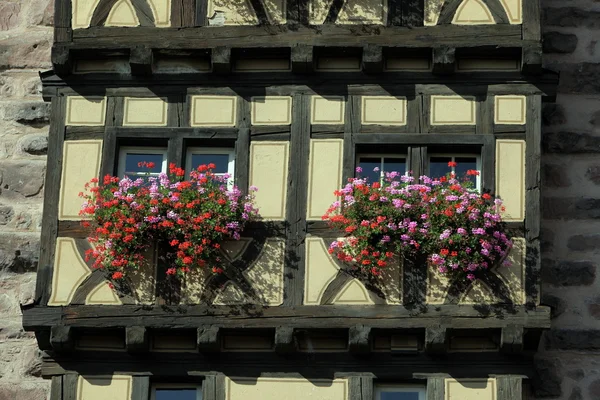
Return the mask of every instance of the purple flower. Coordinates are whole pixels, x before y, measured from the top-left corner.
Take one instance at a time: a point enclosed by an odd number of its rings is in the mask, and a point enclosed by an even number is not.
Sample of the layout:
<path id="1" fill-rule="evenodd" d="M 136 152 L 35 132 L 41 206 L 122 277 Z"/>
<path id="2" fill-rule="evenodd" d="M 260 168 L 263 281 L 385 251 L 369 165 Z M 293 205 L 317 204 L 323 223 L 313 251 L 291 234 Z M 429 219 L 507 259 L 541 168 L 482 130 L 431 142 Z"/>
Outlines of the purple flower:
<path id="1" fill-rule="evenodd" d="M 358 173 L 362 173 L 363 171 L 364 170 L 360 167 L 356 167 L 355 171 Z"/>
<path id="2" fill-rule="evenodd" d="M 466 235 L 467 231 L 463 228 L 462 227 L 457 229 L 457 233 L 463 236 Z"/>
<path id="3" fill-rule="evenodd" d="M 451 230 L 447 229 L 443 231 L 443 232 L 439 237 L 440 240 L 444 240 L 448 238 L 451 234 Z"/>
<path id="4" fill-rule="evenodd" d="M 473 274 L 469 274 L 468 273 L 467 278 L 472 281 L 475 280 L 475 276 Z"/>

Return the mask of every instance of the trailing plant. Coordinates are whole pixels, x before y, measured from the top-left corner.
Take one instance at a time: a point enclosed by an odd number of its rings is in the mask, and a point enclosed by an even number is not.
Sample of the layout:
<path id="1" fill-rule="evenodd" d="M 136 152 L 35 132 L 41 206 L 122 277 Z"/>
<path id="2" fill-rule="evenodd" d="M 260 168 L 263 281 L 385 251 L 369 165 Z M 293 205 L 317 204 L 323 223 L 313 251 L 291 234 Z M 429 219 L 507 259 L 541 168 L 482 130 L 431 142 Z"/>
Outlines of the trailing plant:
<path id="1" fill-rule="evenodd" d="M 496 199 L 487 193 L 480 194 L 474 188 L 470 178 L 480 174 L 475 170 L 469 170 L 464 178 L 460 180 L 452 173 L 440 178 L 422 176 L 418 178 L 393 172 L 386 173 L 383 182 L 370 182 L 361 178 L 351 178 L 345 187 L 334 193 L 341 199 L 333 203 L 322 218 L 329 222 L 330 227 L 343 230 L 347 236 L 332 243 L 328 251 L 342 261 L 376 276 L 398 255 L 406 259 L 425 258 L 429 265 L 445 275 L 472 280 L 493 266 L 505 261 L 512 244 L 507 235 L 500 213 L 504 209 L 500 199 Z M 457 166 L 453 161 L 448 166 Z M 358 174 L 363 171 L 357 167 Z"/>
<path id="2" fill-rule="evenodd" d="M 113 280 L 118 280 L 147 263 L 144 254 L 158 241 L 166 242 L 168 250 L 174 255 L 175 264 L 166 270 L 168 275 L 182 275 L 194 268 L 209 268 L 216 273 L 222 272 L 220 247 L 225 239 L 240 239 L 240 234 L 246 222 L 258 218 L 258 211 L 253 205 L 253 192 L 257 189 L 251 186 L 250 195 L 243 195 L 237 187 L 227 188 L 228 175 L 218 176 L 213 173 L 214 164 L 202 165 L 190 173 L 190 178 L 185 180 L 185 171 L 171 163 L 168 174 L 162 173 L 155 177 L 151 176 L 141 177 L 135 180 L 106 175 L 100 185 L 98 179 L 92 179 L 86 186 L 86 192 L 79 195 L 85 199 L 80 215 L 91 218 L 96 225 L 95 230 L 90 240 L 96 246 L 87 252 L 86 257 L 94 260 L 93 266 L 111 271 Z M 137 165 L 151 169 L 155 164 L 143 162 Z M 84 222 L 84 226 L 90 226 L 90 222 Z"/>

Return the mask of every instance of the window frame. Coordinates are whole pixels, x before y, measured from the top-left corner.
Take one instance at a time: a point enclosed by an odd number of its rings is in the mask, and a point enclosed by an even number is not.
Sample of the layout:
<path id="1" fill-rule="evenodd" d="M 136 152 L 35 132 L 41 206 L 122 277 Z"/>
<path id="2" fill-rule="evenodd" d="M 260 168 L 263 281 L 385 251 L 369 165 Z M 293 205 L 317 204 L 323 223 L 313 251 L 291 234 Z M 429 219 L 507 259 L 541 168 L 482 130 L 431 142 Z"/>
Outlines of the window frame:
<path id="1" fill-rule="evenodd" d="M 376 153 L 372 152 L 360 153 L 357 152 L 355 156 L 355 168 L 359 167 L 361 158 L 380 158 L 380 178 L 379 183 L 382 183 L 385 177 L 384 172 L 383 166 L 385 158 L 403 158 L 405 163 L 405 171 L 404 176 L 407 176 L 410 170 L 409 165 L 409 155 L 406 153 L 403 154 L 399 153 Z"/>
<path id="2" fill-rule="evenodd" d="M 397 384 L 388 383 L 384 384 L 374 384 L 374 400 L 381 400 L 381 394 L 384 393 L 396 392 L 401 393 L 405 393 L 418 392 L 418 400 L 426 400 L 427 394 L 427 390 L 426 386 L 419 385 L 415 384 Z"/>
<path id="3" fill-rule="evenodd" d="M 427 153 L 427 162 L 426 175 L 429 176 L 430 174 L 430 170 L 431 158 L 436 157 L 447 157 L 451 158 L 451 161 L 456 162 L 455 159 L 458 158 L 464 158 L 471 157 L 475 158 L 476 162 L 476 170 L 480 173 L 476 177 L 476 184 L 475 188 L 480 194 L 482 191 L 482 165 L 481 154 L 473 153 L 437 153 Z M 455 171 L 455 167 L 451 167 L 453 173 Z"/>
<path id="4" fill-rule="evenodd" d="M 234 147 L 229 148 L 227 147 L 206 147 L 192 146 L 186 148 L 185 163 L 186 179 L 189 179 L 190 173 L 192 169 L 191 167 L 192 163 L 192 156 L 195 154 L 211 154 L 228 155 L 229 159 L 226 173 L 230 175 L 230 177 L 227 182 L 228 189 L 232 189 L 235 183 L 235 170 L 236 152 Z M 225 174 L 223 173 L 216 173 L 213 175 L 222 176 Z"/>
<path id="5" fill-rule="evenodd" d="M 190 389 L 190 390 L 195 388 L 196 392 L 196 400 L 203 400 L 203 388 L 202 383 L 198 384 L 199 383 L 192 383 L 188 384 L 182 383 L 155 383 L 151 385 L 150 396 L 150 400 L 156 400 L 156 390 L 159 389 Z"/>
<path id="6" fill-rule="evenodd" d="M 168 147 L 161 147 L 153 146 L 149 147 L 143 146 L 120 146 L 119 149 L 119 154 L 117 164 L 117 176 L 121 179 L 125 177 L 126 171 L 125 172 L 127 155 L 130 154 L 159 154 L 163 156 L 161 168 L 161 173 L 166 173 L 168 164 Z M 159 173 L 150 173 L 149 176 L 158 176 Z"/>

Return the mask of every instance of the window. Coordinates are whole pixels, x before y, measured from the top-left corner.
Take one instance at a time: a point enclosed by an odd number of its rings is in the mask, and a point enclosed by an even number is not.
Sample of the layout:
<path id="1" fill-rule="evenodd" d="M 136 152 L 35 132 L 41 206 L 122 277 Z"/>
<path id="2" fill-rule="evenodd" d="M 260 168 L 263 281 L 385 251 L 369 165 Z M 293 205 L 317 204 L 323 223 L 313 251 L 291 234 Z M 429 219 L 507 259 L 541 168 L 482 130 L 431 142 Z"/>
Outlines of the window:
<path id="1" fill-rule="evenodd" d="M 221 176 L 227 174 L 231 175 L 227 185 L 231 188 L 233 185 L 233 179 L 235 168 L 235 163 L 234 150 L 231 148 L 188 148 L 187 152 L 186 167 L 185 169 L 189 178 L 189 172 L 197 168 L 201 165 L 207 165 L 211 163 L 215 164 L 215 168 L 212 172 L 216 175 Z"/>
<path id="2" fill-rule="evenodd" d="M 376 385 L 375 390 L 375 400 L 426 400 L 426 389 L 420 386 L 400 385 Z"/>
<path id="3" fill-rule="evenodd" d="M 118 176 L 122 178 L 126 176 L 133 180 L 140 177 L 155 176 L 162 172 L 167 172 L 167 148 L 145 147 L 122 147 L 120 150 L 118 166 Z M 154 163 L 154 167 L 150 168 L 141 165 L 142 162 Z"/>
<path id="4" fill-rule="evenodd" d="M 192 384 L 188 385 L 166 384 L 161 384 L 153 387 L 151 395 L 151 400 L 202 400 L 202 391 L 201 387 Z"/>
<path id="5" fill-rule="evenodd" d="M 377 182 L 381 182 L 384 180 L 386 172 L 397 172 L 403 175 L 406 173 L 406 157 L 401 155 L 359 155 L 357 166 L 363 169 L 359 176 L 362 178 L 367 178 L 369 183 Z"/>
<path id="6" fill-rule="evenodd" d="M 442 177 L 451 172 L 455 173 L 457 178 L 461 180 L 466 177 L 473 182 L 475 188 L 479 191 L 481 190 L 481 175 L 473 175 L 467 176 L 467 170 L 476 170 L 481 173 L 481 164 L 479 155 L 461 155 L 439 154 L 434 154 L 429 157 L 429 177 L 436 178 Z M 450 161 L 457 164 L 453 167 L 449 166 Z"/>

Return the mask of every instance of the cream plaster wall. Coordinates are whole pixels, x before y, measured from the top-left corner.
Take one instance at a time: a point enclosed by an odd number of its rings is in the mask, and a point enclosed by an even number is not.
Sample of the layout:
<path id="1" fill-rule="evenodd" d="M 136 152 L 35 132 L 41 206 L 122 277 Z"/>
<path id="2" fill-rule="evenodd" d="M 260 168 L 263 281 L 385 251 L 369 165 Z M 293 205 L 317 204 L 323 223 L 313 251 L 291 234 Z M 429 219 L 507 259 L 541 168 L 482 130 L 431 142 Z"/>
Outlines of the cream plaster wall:
<path id="1" fill-rule="evenodd" d="M 280 400 L 284 392 L 286 400 L 304 400 L 308 398 L 334 400 L 346 400 L 348 397 L 348 386 L 347 381 L 343 379 L 327 380 L 309 380 L 301 378 L 272 378 L 268 377 L 254 378 L 246 378 L 228 377 L 226 384 L 226 400 Z"/>
<path id="2" fill-rule="evenodd" d="M 167 112 L 168 104 L 166 100 L 159 98 L 134 98 L 126 97 L 124 100 L 124 113 L 123 126 L 167 126 Z"/>
<path id="3" fill-rule="evenodd" d="M 106 97 L 95 97 L 67 96 L 66 125 L 89 126 L 102 126 L 105 124 L 106 108 Z"/>
<path id="4" fill-rule="evenodd" d="M 459 7 L 456 12 L 452 22 L 453 24 L 468 25 L 495 24 L 494 19 L 489 9 L 482 0 L 464 0 Z"/>
<path id="5" fill-rule="evenodd" d="M 62 306 L 70 304 L 76 290 L 85 279 L 92 273 L 79 253 L 73 238 L 57 237 L 54 265 L 52 280 L 52 292 L 47 306 Z"/>
<path id="6" fill-rule="evenodd" d="M 503 200 L 503 205 L 506 209 L 503 213 L 503 219 L 508 222 L 512 222 L 523 221 L 525 214 L 525 141 L 517 140 L 498 139 L 496 142 L 496 195 Z"/>
<path id="7" fill-rule="evenodd" d="M 432 67 L 431 64 L 431 60 L 427 58 L 406 58 L 389 56 L 384 58 L 385 66 L 385 71 L 430 71 Z"/>
<path id="8" fill-rule="evenodd" d="M 458 380 L 452 379 L 445 379 L 445 400 L 496 400 L 496 379 L 462 379 Z"/>
<path id="9" fill-rule="evenodd" d="M 336 21 L 337 24 L 385 24 L 387 17 L 387 0 L 346 0 L 341 10 Z M 330 7 L 333 0 L 323 1 L 325 0 L 311 0 L 309 4 L 310 19 L 310 23 L 316 25 L 323 24 L 327 16 Z"/>
<path id="10" fill-rule="evenodd" d="M 526 123 L 526 96 L 517 96 L 511 95 L 509 96 L 495 96 L 495 124 L 508 124 L 521 125 Z"/>
<path id="11" fill-rule="evenodd" d="M 320 71 L 329 72 L 342 72 L 361 71 L 361 61 L 360 57 L 356 56 L 331 56 L 321 55 L 317 57 L 316 70 Z"/>
<path id="12" fill-rule="evenodd" d="M 314 139 L 310 141 L 308 196 L 307 219 L 312 220 L 320 220 L 327 210 L 336 199 L 336 197 L 333 192 L 340 189 L 342 185 L 343 139 Z"/>
<path id="13" fill-rule="evenodd" d="M 345 106 L 345 98 L 340 96 L 330 96 L 326 97 L 316 96 L 312 96 L 311 101 L 311 124 L 344 124 Z"/>
<path id="14" fill-rule="evenodd" d="M 119 298 L 111 287 L 108 281 L 106 281 L 101 283 L 95 288 L 91 291 L 85 300 L 85 305 L 123 305 Z"/>
<path id="15" fill-rule="evenodd" d="M 213 19 L 217 13 L 224 18 L 224 25 L 254 25 L 258 24 L 258 20 L 254 11 L 251 7 L 249 2 L 245 0 L 209 0 L 208 9 L 208 18 Z M 264 3 L 270 22 L 274 24 L 284 24 L 286 21 L 286 0 L 266 0 Z"/>
<path id="16" fill-rule="evenodd" d="M 344 286 L 344 287 L 335 298 L 333 301 L 333 304 L 342 305 L 362 305 L 375 304 L 370 298 L 369 294 L 367 290 L 361 282 L 356 279 L 353 279 Z"/>
<path id="17" fill-rule="evenodd" d="M 399 126 L 406 125 L 407 121 L 407 103 L 406 98 L 402 97 L 386 96 L 362 96 L 361 101 L 361 121 L 363 125 L 390 125 Z"/>
<path id="18" fill-rule="evenodd" d="M 263 97 L 252 97 L 251 102 L 251 121 L 252 125 L 287 125 L 291 124 L 292 96 L 265 96 Z"/>
<path id="19" fill-rule="evenodd" d="M 132 27 L 136 27 L 140 25 L 139 20 L 135 12 L 133 5 L 130 0 L 119 0 L 113 7 L 110 12 L 104 25 L 108 27 L 113 26 Z"/>
<path id="20" fill-rule="evenodd" d="M 261 216 L 267 220 L 285 220 L 285 207 L 287 198 L 289 151 L 289 142 L 267 141 L 260 141 L 258 142 L 252 142 L 250 146 L 250 165 L 249 178 L 250 184 L 259 188 L 255 195 L 255 203 L 259 209 Z"/>
<path id="21" fill-rule="evenodd" d="M 132 384 L 132 377 L 123 375 L 115 375 L 113 376 L 80 376 L 78 381 L 77 400 L 131 400 Z"/>
<path id="22" fill-rule="evenodd" d="M 431 96 L 431 125 L 476 125 L 476 103 L 474 97 L 468 96 Z"/>
<path id="23" fill-rule="evenodd" d="M 231 127 L 236 125 L 237 100 L 237 96 L 191 96 L 191 126 L 208 127 L 212 126 L 219 127 Z"/>
<path id="24" fill-rule="evenodd" d="M 290 63 L 289 59 L 279 58 L 273 58 L 271 59 L 240 59 L 235 62 L 234 67 L 234 71 L 245 72 L 257 72 L 280 71 L 290 71 L 291 69 Z"/>

